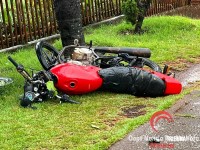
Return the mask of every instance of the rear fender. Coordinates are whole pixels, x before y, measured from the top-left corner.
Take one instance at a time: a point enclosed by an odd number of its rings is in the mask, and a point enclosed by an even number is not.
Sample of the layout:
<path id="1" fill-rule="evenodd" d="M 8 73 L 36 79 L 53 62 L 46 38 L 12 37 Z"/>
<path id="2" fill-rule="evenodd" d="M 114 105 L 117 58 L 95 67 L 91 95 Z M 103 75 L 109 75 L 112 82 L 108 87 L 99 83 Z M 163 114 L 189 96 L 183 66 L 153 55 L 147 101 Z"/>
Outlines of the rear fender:
<path id="1" fill-rule="evenodd" d="M 152 71 L 151 73 L 157 76 L 162 79 L 165 83 L 166 87 L 164 94 L 164 95 L 179 94 L 182 90 L 182 85 L 179 81 L 174 78 L 158 72 Z"/>

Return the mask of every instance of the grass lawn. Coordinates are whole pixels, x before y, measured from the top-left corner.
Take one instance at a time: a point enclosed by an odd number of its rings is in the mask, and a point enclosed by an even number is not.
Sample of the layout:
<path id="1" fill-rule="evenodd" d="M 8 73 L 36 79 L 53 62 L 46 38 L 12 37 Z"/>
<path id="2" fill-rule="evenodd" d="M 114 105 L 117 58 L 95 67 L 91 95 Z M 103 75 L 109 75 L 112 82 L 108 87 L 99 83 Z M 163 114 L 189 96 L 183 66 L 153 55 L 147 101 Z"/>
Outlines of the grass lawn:
<path id="1" fill-rule="evenodd" d="M 44 103 L 34 104 L 38 109 L 34 110 L 30 109 L 26 109 L 19 107 L 19 95 L 23 93 L 23 86 L 24 80 L 16 71 L 13 65 L 6 59 L 9 54 L 18 62 L 23 64 L 27 69 L 32 68 L 39 71 L 41 67 L 35 53 L 34 48 L 27 48 L 11 54 L 7 53 L 0 53 L 0 76 L 6 76 L 14 79 L 14 83 L 4 88 L 0 88 L 0 105 L 1 109 L 0 118 L 0 149 L 11 149 L 15 150 L 28 149 L 106 149 L 113 143 L 122 138 L 130 131 L 149 120 L 153 112 L 167 108 L 192 90 L 200 88 L 195 86 L 183 90 L 182 94 L 153 98 L 145 98 L 124 94 L 118 94 L 106 92 L 96 92 L 79 96 L 72 96 L 72 98 L 82 103 L 80 104 L 61 104 L 56 100 L 50 100 Z M 130 35 L 128 31 L 132 26 L 123 22 L 117 25 L 105 26 L 95 29 L 86 29 L 86 41 L 93 40 L 94 45 L 109 46 L 147 47 L 151 49 L 152 53 L 151 59 L 161 64 L 168 62 L 175 65 L 173 67 L 178 70 L 182 69 L 187 62 L 198 62 L 200 54 L 200 20 L 194 20 L 182 17 L 151 17 L 144 20 L 144 29 L 148 31 L 141 35 Z M 129 119 L 126 113 L 129 107 L 139 112 Z M 61 49 L 61 42 L 57 41 L 53 44 L 59 49 Z"/>

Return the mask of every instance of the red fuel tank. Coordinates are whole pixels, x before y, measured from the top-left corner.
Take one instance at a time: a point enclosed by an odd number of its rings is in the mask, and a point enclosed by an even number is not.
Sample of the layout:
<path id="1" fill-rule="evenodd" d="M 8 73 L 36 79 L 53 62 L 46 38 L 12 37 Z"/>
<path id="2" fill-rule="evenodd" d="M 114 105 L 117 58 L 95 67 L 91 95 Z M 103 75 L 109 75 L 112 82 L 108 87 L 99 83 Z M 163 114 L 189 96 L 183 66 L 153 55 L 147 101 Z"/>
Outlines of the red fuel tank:
<path id="1" fill-rule="evenodd" d="M 50 70 L 52 74 L 54 74 L 57 78 L 57 82 L 55 83 L 55 87 L 62 92 L 66 93 L 67 94 L 83 94 L 91 92 L 96 90 L 102 86 L 102 82 L 103 82 L 102 78 L 97 73 L 100 68 L 93 66 L 83 66 L 70 63 L 65 63 L 57 65 Z"/>

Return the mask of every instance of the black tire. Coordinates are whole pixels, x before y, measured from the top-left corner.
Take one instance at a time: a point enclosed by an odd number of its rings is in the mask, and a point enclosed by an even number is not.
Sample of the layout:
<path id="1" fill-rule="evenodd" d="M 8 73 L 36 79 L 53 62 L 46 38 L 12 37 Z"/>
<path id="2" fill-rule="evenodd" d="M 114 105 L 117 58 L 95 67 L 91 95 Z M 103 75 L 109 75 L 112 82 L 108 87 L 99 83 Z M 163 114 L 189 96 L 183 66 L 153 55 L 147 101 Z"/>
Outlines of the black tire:
<path id="1" fill-rule="evenodd" d="M 38 42 L 35 47 L 36 53 L 39 60 L 39 61 L 44 69 L 47 70 L 51 69 L 57 62 L 57 57 L 59 53 L 54 47 L 49 44 L 45 42 L 41 41 L 42 42 Z"/>
<path id="2" fill-rule="evenodd" d="M 145 58 L 142 58 L 142 61 L 144 66 L 143 67 L 147 66 L 148 67 L 154 71 L 162 73 L 162 70 L 159 65 L 155 63 L 149 59 Z"/>

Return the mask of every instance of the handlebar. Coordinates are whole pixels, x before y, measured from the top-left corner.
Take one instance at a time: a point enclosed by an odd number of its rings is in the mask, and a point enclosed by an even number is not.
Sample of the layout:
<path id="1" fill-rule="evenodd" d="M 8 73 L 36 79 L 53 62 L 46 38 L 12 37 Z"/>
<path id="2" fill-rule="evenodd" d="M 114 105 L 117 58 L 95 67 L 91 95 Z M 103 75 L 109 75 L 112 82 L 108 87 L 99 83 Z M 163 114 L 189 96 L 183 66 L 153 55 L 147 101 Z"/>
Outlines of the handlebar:
<path id="1" fill-rule="evenodd" d="M 11 56 L 8 56 L 9 61 L 17 68 L 19 66 L 16 61 L 11 58 Z"/>
<path id="2" fill-rule="evenodd" d="M 17 70 L 27 81 L 31 82 L 32 80 L 32 79 L 28 72 L 24 69 L 23 65 L 18 64 L 14 59 L 13 60 L 11 56 L 8 56 L 8 60 L 15 66 Z"/>

